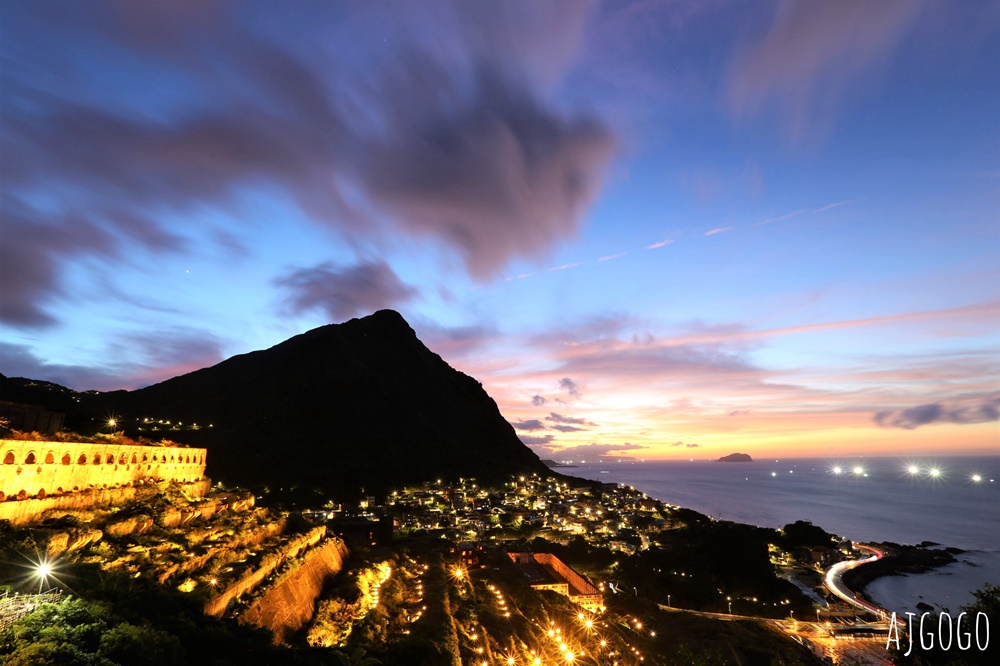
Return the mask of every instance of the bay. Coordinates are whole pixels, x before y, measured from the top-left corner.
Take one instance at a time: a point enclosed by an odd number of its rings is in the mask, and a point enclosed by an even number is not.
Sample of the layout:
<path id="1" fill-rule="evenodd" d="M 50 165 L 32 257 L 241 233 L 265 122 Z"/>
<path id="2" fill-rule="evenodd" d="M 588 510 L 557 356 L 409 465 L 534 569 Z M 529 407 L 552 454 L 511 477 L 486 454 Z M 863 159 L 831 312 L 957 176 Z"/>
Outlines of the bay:
<path id="1" fill-rule="evenodd" d="M 776 528 L 798 520 L 807 520 L 828 531 L 852 540 L 917 544 L 927 541 L 968 551 L 954 564 L 923 575 L 880 578 L 867 588 L 874 598 L 896 612 L 915 611 L 918 601 L 953 610 L 973 600 L 972 592 L 987 582 L 1000 584 L 1000 456 L 913 458 L 880 457 L 813 459 L 768 459 L 745 463 L 718 463 L 705 460 L 651 461 L 604 459 L 572 462 L 574 466 L 557 468 L 561 473 L 632 486 L 661 501 L 699 511 L 713 518 Z"/>

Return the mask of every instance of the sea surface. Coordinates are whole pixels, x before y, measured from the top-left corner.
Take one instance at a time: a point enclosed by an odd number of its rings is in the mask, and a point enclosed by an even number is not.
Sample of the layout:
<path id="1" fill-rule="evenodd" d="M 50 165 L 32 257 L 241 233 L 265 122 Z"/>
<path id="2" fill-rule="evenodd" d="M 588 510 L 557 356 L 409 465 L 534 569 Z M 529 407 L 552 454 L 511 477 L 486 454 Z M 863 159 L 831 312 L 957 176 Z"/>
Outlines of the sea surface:
<path id="1" fill-rule="evenodd" d="M 919 601 L 953 611 L 973 601 L 972 592 L 987 583 L 1000 584 L 1000 456 L 984 457 L 794 459 L 768 459 L 745 463 L 719 463 L 702 460 L 682 461 L 638 461 L 590 460 L 555 469 L 565 474 L 632 486 L 661 501 L 699 511 L 715 518 L 769 527 L 780 527 L 797 520 L 808 520 L 827 531 L 857 541 L 888 541 L 903 544 L 918 544 L 925 541 L 966 550 L 955 563 L 925 574 L 881 578 L 867 586 L 874 599 L 890 610 L 915 612 Z"/>

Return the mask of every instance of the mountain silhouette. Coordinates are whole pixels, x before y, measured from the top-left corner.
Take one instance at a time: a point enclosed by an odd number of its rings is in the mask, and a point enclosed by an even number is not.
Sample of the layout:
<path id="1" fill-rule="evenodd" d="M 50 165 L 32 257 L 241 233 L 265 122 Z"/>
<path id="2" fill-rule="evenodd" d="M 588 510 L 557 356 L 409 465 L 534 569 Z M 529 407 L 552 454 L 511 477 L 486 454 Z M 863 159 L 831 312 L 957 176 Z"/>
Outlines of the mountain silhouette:
<path id="1" fill-rule="evenodd" d="M 246 486 L 275 499 L 304 500 L 351 498 L 360 494 L 379 494 L 413 483 L 467 477 L 495 483 L 515 473 L 550 473 L 537 456 L 523 444 L 478 381 L 454 369 L 423 345 L 400 314 L 384 309 L 369 316 L 313 329 L 268 349 L 235 356 L 215 365 L 137 390 L 78 393 L 47 382 L 0 378 L 0 400 L 23 401 L 67 412 L 67 426 L 82 432 L 96 429 L 112 415 L 129 436 L 160 436 L 209 450 L 207 475 L 228 483 Z"/>

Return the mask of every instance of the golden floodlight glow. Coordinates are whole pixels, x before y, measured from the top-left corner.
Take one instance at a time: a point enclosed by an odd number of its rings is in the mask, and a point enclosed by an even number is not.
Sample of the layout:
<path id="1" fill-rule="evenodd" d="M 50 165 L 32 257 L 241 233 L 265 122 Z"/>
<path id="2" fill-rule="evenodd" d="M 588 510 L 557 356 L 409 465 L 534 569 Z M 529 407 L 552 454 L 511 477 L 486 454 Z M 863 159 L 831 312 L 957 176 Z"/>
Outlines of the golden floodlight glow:
<path id="1" fill-rule="evenodd" d="M 940 476 L 942 471 L 938 468 L 931 468 L 929 471 L 930 476 L 936 478 Z"/>
<path id="2" fill-rule="evenodd" d="M 858 465 L 853 468 L 853 473 L 856 475 L 861 475 L 864 473 L 864 469 L 862 466 Z"/>
<path id="3" fill-rule="evenodd" d="M 910 465 L 907 467 L 907 471 L 912 475 L 914 475 L 919 474 L 920 470 L 919 466 L 914 465 Z"/>
<path id="4" fill-rule="evenodd" d="M 979 474 L 974 474 L 970 477 L 973 482 L 978 483 L 982 481 L 982 476 Z"/>

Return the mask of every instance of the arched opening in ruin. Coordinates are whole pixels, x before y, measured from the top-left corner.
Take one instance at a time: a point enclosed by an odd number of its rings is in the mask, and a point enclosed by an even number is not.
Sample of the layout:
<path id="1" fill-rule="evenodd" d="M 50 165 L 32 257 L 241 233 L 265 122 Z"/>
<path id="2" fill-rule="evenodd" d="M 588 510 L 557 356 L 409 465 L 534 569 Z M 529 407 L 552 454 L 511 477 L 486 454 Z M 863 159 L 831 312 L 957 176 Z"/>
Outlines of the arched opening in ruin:
<path id="1" fill-rule="evenodd" d="M 36 454 L 32 451 L 27 454 L 25 459 L 24 464 L 31 465 L 36 463 Z"/>
<path id="2" fill-rule="evenodd" d="M 82 465 L 87 463 L 87 459 L 86 454 L 81 454 L 78 459 L 77 464 L 78 464 Z"/>
<path id="3" fill-rule="evenodd" d="M 142 462 L 144 463 L 148 462 L 149 458 L 148 454 L 144 453 L 142 457 Z"/>
<path id="4" fill-rule="evenodd" d="M 18 500 L 22 500 L 27 498 L 27 491 L 22 489 L 18 492 L 16 496 Z"/>
<path id="5" fill-rule="evenodd" d="M 62 494 L 64 493 L 64 489 L 61 487 L 57 487 L 56 492 L 58 494 Z"/>
<path id="6" fill-rule="evenodd" d="M 15 455 L 13 451 L 8 451 L 4 457 L 4 464 L 15 464 Z"/>
<path id="7" fill-rule="evenodd" d="M 124 486 L 126 488 L 131 488 L 133 484 L 132 483 L 131 481 L 127 482 L 126 482 Z"/>
<path id="8" fill-rule="evenodd" d="M 111 465 L 115 463 L 114 455 L 113 454 L 109 454 L 106 459 L 106 464 L 107 464 Z"/>
<path id="9" fill-rule="evenodd" d="M 96 465 L 97 464 L 101 464 L 102 460 L 101 454 L 97 453 L 95 454 L 94 454 L 92 462 Z"/>
<path id="10" fill-rule="evenodd" d="M 131 458 L 131 464 L 136 464 L 138 461 L 137 453 L 136 455 L 134 452 Z"/>
<path id="11" fill-rule="evenodd" d="M 68 452 L 63 455 L 61 462 L 64 465 L 70 465 L 71 463 L 71 457 L 69 453 Z"/>
<path id="12" fill-rule="evenodd" d="M 126 464 L 127 458 L 127 456 L 124 452 L 120 454 L 118 463 L 121 465 Z"/>
<path id="13" fill-rule="evenodd" d="M 54 453 L 50 451 L 46 455 L 44 460 L 45 464 L 52 464 L 55 462 Z"/>
<path id="14" fill-rule="evenodd" d="M 190 455 L 188 455 L 185 460 L 186 462 L 186 464 L 190 464 L 191 460 Z"/>
<path id="15" fill-rule="evenodd" d="M 37 499 L 44 499 L 46 496 L 46 492 L 43 488 L 39 489 L 39 490 L 36 495 Z"/>
<path id="16" fill-rule="evenodd" d="M 155 454 L 153 456 L 153 462 L 158 462 L 158 456 L 159 455 Z"/>
<path id="17" fill-rule="evenodd" d="M 0 491 L 0 502 L 2 502 L 6 500 L 6 494 L 2 491 Z"/>
<path id="18" fill-rule="evenodd" d="M 73 488 L 73 492 L 78 492 L 80 489 L 81 488 L 77 485 L 76 484 Z"/>
<path id="19" fill-rule="evenodd" d="M 201 455 L 199 459 L 199 464 L 204 464 L 204 455 Z"/>
<path id="20" fill-rule="evenodd" d="M 174 463 L 175 461 L 175 456 L 173 455 L 171 455 L 169 461 L 170 463 Z"/>

